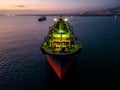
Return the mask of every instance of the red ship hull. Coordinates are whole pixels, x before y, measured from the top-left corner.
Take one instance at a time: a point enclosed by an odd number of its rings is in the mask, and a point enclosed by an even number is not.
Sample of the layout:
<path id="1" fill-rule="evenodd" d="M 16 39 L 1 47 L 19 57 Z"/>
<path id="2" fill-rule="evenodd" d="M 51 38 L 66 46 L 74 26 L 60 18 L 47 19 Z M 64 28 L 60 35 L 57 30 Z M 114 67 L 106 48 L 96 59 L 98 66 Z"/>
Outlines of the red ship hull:
<path id="1" fill-rule="evenodd" d="M 75 55 L 63 55 L 65 56 L 59 55 L 47 55 L 49 54 L 46 55 L 48 62 L 52 68 L 55 72 L 56 74 L 59 78 L 60 79 L 62 79 L 67 72 L 69 70 L 73 63 L 75 59 Z"/>

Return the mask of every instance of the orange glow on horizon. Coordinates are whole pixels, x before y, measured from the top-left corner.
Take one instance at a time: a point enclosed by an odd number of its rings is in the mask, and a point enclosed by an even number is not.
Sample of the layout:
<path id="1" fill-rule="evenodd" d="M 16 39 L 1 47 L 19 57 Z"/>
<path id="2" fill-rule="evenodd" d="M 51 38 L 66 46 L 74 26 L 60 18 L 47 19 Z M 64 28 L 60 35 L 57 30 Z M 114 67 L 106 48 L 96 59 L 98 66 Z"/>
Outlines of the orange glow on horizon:
<path id="1" fill-rule="evenodd" d="M 56 0 L 39 0 L 41 1 L 35 0 L 11 0 L 13 1 L 9 0 L 4 0 L 0 2 L 0 10 L 33 10 L 48 11 L 72 11 L 76 9 L 77 8 L 79 7 L 76 7 L 76 5 L 72 3 L 71 5 L 70 2 L 66 1 L 62 2 L 64 1 Z M 80 7 L 84 7 L 84 4 L 83 4 L 81 5 L 80 6 Z M 63 4 L 63 3 L 67 3 L 68 4 Z"/>
<path id="2" fill-rule="evenodd" d="M 0 10 L 37 10 L 50 12 L 48 11 L 53 12 L 71 12 L 78 11 L 91 10 L 95 10 L 104 8 L 115 7 L 119 6 L 120 1 L 118 0 L 114 0 L 114 2 L 111 0 L 108 3 L 108 0 L 104 1 L 106 0 L 1 0 L 0 3 Z"/>

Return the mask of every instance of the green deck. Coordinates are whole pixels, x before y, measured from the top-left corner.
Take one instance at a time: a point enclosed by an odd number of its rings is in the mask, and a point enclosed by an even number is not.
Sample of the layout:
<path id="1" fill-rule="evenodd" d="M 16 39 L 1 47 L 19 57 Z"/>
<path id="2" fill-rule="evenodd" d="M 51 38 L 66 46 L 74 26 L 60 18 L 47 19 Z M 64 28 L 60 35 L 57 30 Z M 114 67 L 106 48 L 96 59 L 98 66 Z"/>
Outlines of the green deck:
<path id="1" fill-rule="evenodd" d="M 41 47 L 45 52 L 50 53 L 59 53 L 57 52 L 62 53 L 74 53 L 81 49 L 82 47 L 82 45 L 81 45 L 79 40 L 75 37 L 71 27 L 67 21 L 66 19 L 62 19 L 60 16 L 60 19 L 55 19 L 55 23 L 50 29 L 47 36 L 46 37 L 41 46 Z"/>

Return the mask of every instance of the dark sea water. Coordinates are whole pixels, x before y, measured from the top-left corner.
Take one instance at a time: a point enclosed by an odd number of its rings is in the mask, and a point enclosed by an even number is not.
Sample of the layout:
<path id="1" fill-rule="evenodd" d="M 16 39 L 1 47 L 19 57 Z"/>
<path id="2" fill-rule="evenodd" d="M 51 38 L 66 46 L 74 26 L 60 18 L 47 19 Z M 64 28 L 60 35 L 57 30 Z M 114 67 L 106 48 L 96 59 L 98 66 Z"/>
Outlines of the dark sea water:
<path id="1" fill-rule="evenodd" d="M 37 19 L 40 17 L 28 16 L 19 16 L 13 17 L 1 16 L 0 19 L 0 90 L 62 90 L 66 89 L 79 90 L 98 90 L 98 89 L 102 90 L 105 88 L 103 87 L 108 88 L 119 86 L 120 72 L 120 18 L 116 19 L 112 17 L 67 17 L 69 18 L 69 22 L 74 28 L 74 32 L 81 42 L 83 46 L 81 53 L 77 55 L 75 63 L 71 69 L 65 76 L 63 80 L 59 80 L 54 71 L 52 70 L 47 61 L 45 55 L 42 54 L 39 48 L 40 45 L 47 34 L 49 26 L 50 26 L 54 23 L 53 20 L 54 17 L 47 16 L 47 21 L 40 22 L 39 23 Z"/>

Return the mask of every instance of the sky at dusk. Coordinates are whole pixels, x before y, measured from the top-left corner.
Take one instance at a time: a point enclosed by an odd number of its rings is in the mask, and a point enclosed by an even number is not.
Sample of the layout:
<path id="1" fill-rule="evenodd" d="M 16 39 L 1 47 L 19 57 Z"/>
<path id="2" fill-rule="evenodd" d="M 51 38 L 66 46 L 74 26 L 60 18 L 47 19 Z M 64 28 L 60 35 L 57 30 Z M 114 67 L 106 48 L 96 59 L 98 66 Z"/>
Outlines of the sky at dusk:
<path id="1" fill-rule="evenodd" d="M 0 11 L 3 10 L 1 11 L 8 10 L 18 10 L 22 11 L 20 10 L 24 11 L 22 10 L 26 11 L 26 10 L 30 11 L 32 10 L 44 12 L 71 12 L 78 11 L 93 10 L 103 9 L 115 7 L 119 7 L 120 5 L 120 0 L 0 0 Z"/>

